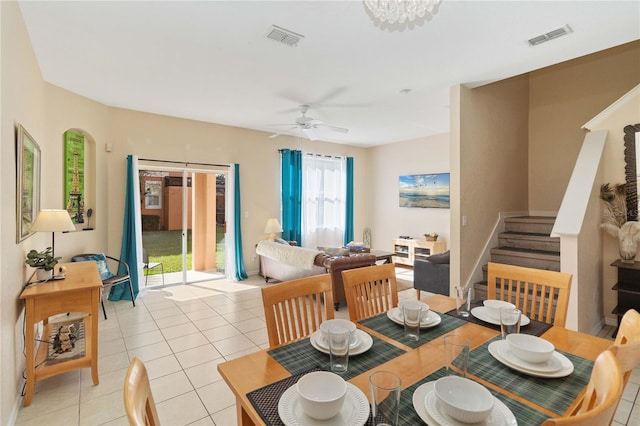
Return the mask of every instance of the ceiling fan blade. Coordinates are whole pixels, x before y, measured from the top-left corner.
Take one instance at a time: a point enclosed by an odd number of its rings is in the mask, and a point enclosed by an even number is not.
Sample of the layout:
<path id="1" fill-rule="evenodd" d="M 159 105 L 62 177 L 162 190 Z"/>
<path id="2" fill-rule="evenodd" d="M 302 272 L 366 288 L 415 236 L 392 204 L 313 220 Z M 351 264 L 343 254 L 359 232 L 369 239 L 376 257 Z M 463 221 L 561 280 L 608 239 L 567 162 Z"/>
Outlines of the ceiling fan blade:
<path id="1" fill-rule="evenodd" d="M 281 132 L 270 135 L 269 138 L 275 138 L 297 128 L 299 126 L 294 126 Z"/>
<path id="2" fill-rule="evenodd" d="M 334 126 L 333 126 L 321 123 L 321 124 L 316 125 L 319 126 L 324 127 L 331 130 L 338 132 L 344 133 L 348 133 L 350 129 Z"/>

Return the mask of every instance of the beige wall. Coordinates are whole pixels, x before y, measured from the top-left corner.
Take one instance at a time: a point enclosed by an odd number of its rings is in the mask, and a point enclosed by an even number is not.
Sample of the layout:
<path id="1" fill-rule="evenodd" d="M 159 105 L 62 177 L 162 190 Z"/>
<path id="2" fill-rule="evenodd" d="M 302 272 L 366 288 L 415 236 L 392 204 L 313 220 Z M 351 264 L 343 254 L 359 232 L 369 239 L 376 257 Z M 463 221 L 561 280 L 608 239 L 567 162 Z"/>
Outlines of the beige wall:
<path id="1" fill-rule="evenodd" d="M 0 132 L 1 211 L 0 230 L 1 234 L 0 279 L 0 372 L 0 424 L 8 424 L 18 394 L 24 361 L 22 354 L 23 347 L 21 314 L 24 306 L 19 299 L 23 284 L 28 278 L 24 261 L 26 252 L 33 248 L 40 248 L 51 244 L 51 235 L 43 233 L 37 234 L 16 245 L 15 176 L 16 171 L 14 143 L 15 139 L 14 128 L 17 124 L 22 124 L 40 145 L 43 163 L 52 150 L 47 146 L 47 135 L 45 127 L 45 108 L 43 82 L 17 2 L 0 2 L 1 54 L 1 72 L 0 100 L 1 110 Z"/>
<path id="2" fill-rule="evenodd" d="M 640 40 L 622 46 L 535 71 L 530 74 L 529 135 L 529 209 L 541 211 L 557 211 L 559 206 L 583 140 L 584 134 L 580 127 L 640 82 Z"/>
<path id="3" fill-rule="evenodd" d="M 278 149 L 285 148 L 301 149 L 306 152 L 354 157 L 354 173 L 355 233 L 360 236 L 367 220 L 368 174 L 366 149 L 322 142 L 314 142 L 286 136 L 270 139 L 267 133 L 245 129 L 181 119 L 120 109 L 110 108 L 109 113 L 109 130 L 108 143 L 114 144 L 112 152 L 106 154 L 109 212 L 121 212 L 124 208 L 124 196 L 121 191 L 125 183 L 127 154 L 134 154 L 142 158 L 197 163 L 210 163 L 227 165 L 231 163 L 240 163 L 240 173 L 243 249 L 246 270 L 250 273 L 257 273 L 258 263 L 254 258 L 256 242 L 266 237 L 263 231 L 267 218 L 280 216 L 279 179 L 280 174 Z M 108 220 L 108 247 L 118 253 L 120 248 L 122 225 L 122 215 L 113 213 Z"/>
<path id="4" fill-rule="evenodd" d="M 527 180 L 528 160 L 527 156 L 528 100 L 528 79 L 526 75 L 509 79 L 474 89 L 459 87 L 459 147 L 452 148 L 459 152 L 459 164 L 451 167 L 460 171 L 460 208 L 452 210 L 452 222 L 460 229 L 459 249 L 454 253 L 452 262 L 459 262 L 459 277 L 451 280 L 451 286 L 466 283 L 474 273 L 476 264 L 495 225 L 500 212 L 522 211 L 527 209 Z M 462 219 L 466 215 L 467 225 L 462 227 Z"/>
<path id="5" fill-rule="evenodd" d="M 370 174 L 366 179 L 371 195 L 370 202 L 367 210 L 370 217 L 368 224 L 372 231 L 372 247 L 377 249 L 391 251 L 392 247 L 391 239 L 403 235 L 407 235 L 424 240 L 423 234 L 436 231 L 449 248 L 450 232 L 450 209 L 422 208 L 399 208 L 399 176 L 413 174 L 449 173 L 450 154 L 448 133 L 429 137 L 377 147 L 370 149 Z M 363 233 L 355 233 L 355 239 L 361 238 Z"/>

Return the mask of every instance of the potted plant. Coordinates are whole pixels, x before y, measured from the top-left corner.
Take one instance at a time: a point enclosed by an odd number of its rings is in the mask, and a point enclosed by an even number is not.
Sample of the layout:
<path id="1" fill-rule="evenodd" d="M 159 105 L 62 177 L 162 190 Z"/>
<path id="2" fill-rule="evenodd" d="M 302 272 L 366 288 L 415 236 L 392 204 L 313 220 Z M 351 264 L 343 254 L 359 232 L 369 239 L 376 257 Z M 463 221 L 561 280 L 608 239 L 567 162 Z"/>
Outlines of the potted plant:
<path id="1" fill-rule="evenodd" d="M 37 269 L 36 273 L 38 280 L 46 280 L 51 278 L 53 274 L 53 270 L 55 266 L 62 257 L 52 257 L 52 247 L 48 247 L 39 253 L 37 250 L 31 250 L 27 255 L 25 262 L 28 265 Z"/>
<path id="2" fill-rule="evenodd" d="M 424 234 L 425 237 L 427 241 L 437 241 L 438 235 L 437 233 L 433 232 L 429 233 Z"/>

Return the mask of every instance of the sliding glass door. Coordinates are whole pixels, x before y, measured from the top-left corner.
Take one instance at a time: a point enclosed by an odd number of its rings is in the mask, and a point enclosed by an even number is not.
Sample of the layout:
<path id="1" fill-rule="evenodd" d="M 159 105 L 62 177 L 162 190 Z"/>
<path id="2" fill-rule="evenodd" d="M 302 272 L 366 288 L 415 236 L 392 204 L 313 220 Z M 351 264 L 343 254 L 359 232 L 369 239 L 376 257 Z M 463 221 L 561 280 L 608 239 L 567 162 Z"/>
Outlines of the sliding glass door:
<path id="1" fill-rule="evenodd" d="M 164 279 L 164 284 L 184 284 L 222 278 L 224 277 L 224 255 L 225 191 L 226 173 L 208 170 L 196 170 L 191 168 L 160 167 L 140 164 L 142 231 L 143 248 L 148 257 L 148 261 L 162 263 L 164 267 L 143 271 L 150 276 L 144 278 L 148 286 L 162 285 Z M 164 270 L 164 277 L 160 275 Z"/>

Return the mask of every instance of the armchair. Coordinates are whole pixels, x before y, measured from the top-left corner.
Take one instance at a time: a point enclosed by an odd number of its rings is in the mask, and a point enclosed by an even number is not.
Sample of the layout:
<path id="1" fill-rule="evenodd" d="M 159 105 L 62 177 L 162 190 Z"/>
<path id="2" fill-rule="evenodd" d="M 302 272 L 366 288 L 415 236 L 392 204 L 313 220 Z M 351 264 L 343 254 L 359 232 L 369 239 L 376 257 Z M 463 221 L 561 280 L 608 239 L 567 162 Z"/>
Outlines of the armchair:
<path id="1" fill-rule="evenodd" d="M 420 299 L 420 291 L 424 291 L 438 294 L 449 295 L 450 276 L 449 251 L 431 256 L 425 259 L 416 259 L 414 262 L 414 287 L 417 293 L 417 298 Z"/>
<path id="2" fill-rule="evenodd" d="M 103 297 L 104 295 L 104 289 L 110 289 L 116 285 L 127 282 L 133 305 L 135 308 L 135 298 L 129 272 L 129 267 L 126 262 L 110 256 L 100 253 L 87 253 L 73 256 L 71 260 L 74 262 L 85 261 L 93 261 L 97 262 L 98 270 L 102 281 Z M 109 269 L 109 265 L 107 259 L 111 260 L 124 268 L 125 272 L 124 274 L 115 274 Z M 101 298 L 101 304 L 105 320 L 107 319 L 107 316 L 102 297 Z"/>

